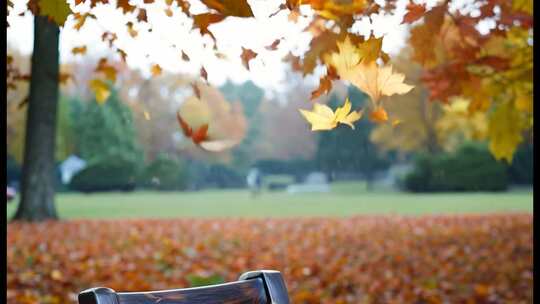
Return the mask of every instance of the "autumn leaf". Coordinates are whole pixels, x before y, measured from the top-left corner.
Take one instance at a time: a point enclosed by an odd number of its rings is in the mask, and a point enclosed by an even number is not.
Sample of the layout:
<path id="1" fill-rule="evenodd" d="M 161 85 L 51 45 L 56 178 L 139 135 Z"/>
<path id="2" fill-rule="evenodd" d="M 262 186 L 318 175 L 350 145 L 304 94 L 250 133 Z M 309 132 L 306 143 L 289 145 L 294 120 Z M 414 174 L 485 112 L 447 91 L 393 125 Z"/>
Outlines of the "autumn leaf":
<path id="1" fill-rule="evenodd" d="M 265 49 L 270 50 L 277 50 L 277 48 L 281 41 L 280 39 L 276 39 L 273 43 L 265 47 Z"/>
<path id="2" fill-rule="evenodd" d="M 210 35 L 215 42 L 215 38 L 213 34 L 208 29 L 209 25 L 222 21 L 226 16 L 222 15 L 215 14 L 209 13 L 204 13 L 202 14 L 198 14 L 193 16 L 193 26 L 194 28 L 198 28 L 201 35 L 205 35 L 206 34 Z"/>
<path id="3" fill-rule="evenodd" d="M 504 159 L 511 164 L 514 153 L 517 148 L 518 144 L 522 142 L 522 133 L 526 126 L 523 122 L 521 115 L 515 108 L 513 102 L 504 102 L 499 104 L 493 113 L 489 117 L 488 127 L 489 147 L 490 150 L 496 159 Z"/>
<path id="4" fill-rule="evenodd" d="M 414 86 L 403 83 L 405 76 L 399 73 L 393 73 L 391 66 L 380 67 L 374 62 L 367 64 L 360 63 L 355 69 L 355 73 L 351 74 L 347 80 L 364 92 L 369 95 L 374 104 L 378 102 L 382 96 L 390 96 L 396 94 L 404 94 L 410 91 Z"/>
<path id="5" fill-rule="evenodd" d="M 255 58 L 258 54 L 256 53 L 250 49 L 245 49 L 243 46 L 242 49 L 242 53 L 240 57 L 241 57 L 242 61 L 243 64 L 246 69 L 249 70 L 249 61 Z"/>
<path id="6" fill-rule="evenodd" d="M 213 9 L 217 11 L 222 15 L 226 16 L 247 17 L 253 17 L 253 13 L 249 5 L 246 0 L 201 0 L 207 7 Z"/>
<path id="7" fill-rule="evenodd" d="M 206 82 L 208 82 L 208 74 L 205 68 L 203 67 L 201 67 L 200 72 L 200 76 L 204 79 L 205 79 Z"/>
<path id="8" fill-rule="evenodd" d="M 81 46 L 72 48 L 72 51 L 71 51 L 73 55 L 75 55 L 79 54 L 83 55 L 85 54 L 87 50 L 87 46 L 83 45 L 85 46 Z"/>
<path id="9" fill-rule="evenodd" d="M 157 76 L 161 75 L 162 71 L 162 69 L 159 64 L 154 64 L 151 68 L 151 72 L 153 76 Z"/>
<path id="10" fill-rule="evenodd" d="M 133 28 L 133 24 L 130 20 L 130 22 L 127 22 L 126 24 L 129 35 L 133 38 L 135 38 L 138 34 L 138 32 Z"/>
<path id="11" fill-rule="evenodd" d="M 166 8 L 164 11 L 166 15 L 166 16 L 171 17 L 173 16 L 173 12 L 170 8 Z"/>
<path id="12" fill-rule="evenodd" d="M 140 22 L 148 22 L 147 16 L 146 9 L 139 9 L 139 12 L 137 16 L 137 20 Z"/>
<path id="13" fill-rule="evenodd" d="M 72 75 L 68 73 L 60 73 L 59 76 L 59 83 L 62 84 L 66 84 L 68 80 L 72 78 Z"/>
<path id="14" fill-rule="evenodd" d="M 426 10 L 425 4 L 416 4 L 411 2 L 407 5 L 406 10 L 407 8 L 407 13 L 405 14 L 403 19 L 402 24 L 407 23 L 412 23 L 422 17 Z"/>
<path id="15" fill-rule="evenodd" d="M 368 63 L 374 61 L 382 55 L 382 43 L 383 37 L 377 38 L 371 35 L 368 40 L 358 45 L 358 52 L 362 61 L 365 63 Z"/>
<path id="16" fill-rule="evenodd" d="M 110 31 L 106 31 L 102 34 L 101 38 L 103 42 L 104 41 L 108 42 L 110 48 L 111 46 L 112 48 L 114 41 L 116 41 L 117 37 L 116 33 L 108 32 Z"/>
<path id="17" fill-rule="evenodd" d="M 435 43 L 443 25 L 445 13 L 447 9 L 446 2 L 445 3 L 434 8 L 425 14 L 424 19 L 424 23 L 411 29 L 410 34 L 409 42 L 413 48 L 414 52 L 413 55 L 413 59 L 422 64 L 428 66 L 432 65 L 436 57 L 435 50 Z"/>
<path id="18" fill-rule="evenodd" d="M 348 35 L 343 42 L 337 42 L 338 52 L 334 52 L 329 55 L 325 56 L 325 61 L 330 65 L 334 67 L 342 79 L 348 79 L 352 77 L 355 72 L 354 70 L 360 62 L 361 58 L 361 55 L 358 49 L 352 43 Z"/>
<path id="19" fill-rule="evenodd" d="M 78 31 L 80 30 L 85 23 L 88 17 L 96 19 L 96 16 L 90 13 L 80 14 L 81 13 L 76 13 L 73 15 L 76 22 L 74 26 L 74 28 Z"/>
<path id="20" fill-rule="evenodd" d="M 116 80 L 116 77 L 117 71 L 115 67 L 109 64 L 108 63 L 106 58 L 101 58 L 99 61 L 97 66 L 95 70 L 97 72 L 102 72 L 105 76 L 105 77 L 113 82 L 117 81 Z"/>
<path id="21" fill-rule="evenodd" d="M 376 123 L 384 123 L 388 121 L 388 115 L 385 109 L 384 108 L 379 106 L 370 113 L 370 120 Z"/>
<path id="22" fill-rule="evenodd" d="M 117 0 L 117 8 L 121 8 L 122 9 L 124 14 L 126 14 L 134 11 L 136 7 L 136 6 L 131 5 L 129 2 L 129 0 Z"/>
<path id="23" fill-rule="evenodd" d="M 318 85 L 317 89 L 311 92 L 311 98 L 312 100 L 320 96 L 329 92 L 332 88 L 332 82 L 329 76 L 325 74 L 325 76 L 320 78 L 319 87 Z"/>
<path id="24" fill-rule="evenodd" d="M 190 59 L 188 55 L 182 50 L 181 52 L 182 60 L 186 61 L 190 61 Z"/>
<path id="25" fill-rule="evenodd" d="M 349 125 L 353 130 L 354 128 L 353 123 L 361 118 L 362 114 L 362 111 L 351 111 L 352 106 L 348 98 L 347 98 L 343 106 L 337 108 L 335 112 L 329 107 L 323 104 L 315 103 L 312 111 L 309 111 L 301 109 L 299 110 L 302 115 L 312 126 L 311 130 L 313 131 L 334 129 L 340 123 Z"/>
<path id="26" fill-rule="evenodd" d="M 63 26 L 67 18 L 72 12 L 70 7 L 66 0 L 39 0 L 38 4 L 40 9 L 40 15 L 47 16 L 53 21 L 60 26 Z"/>
<path id="27" fill-rule="evenodd" d="M 122 61 L 125 62 L 126 62 L 127 53 L 123 50 L 119 48 L 117 48 L 116 52 L 117 50 L 117 52 L 120 56 Z"/>
<path id="28" fill-rule="evenodd" d="M 107 84 L 103 81 L 99 79 L 94 79 L 89 82 L 90 87 L 94 93 L 98 104 L 102 104 L 106 102 L 111 93 Z"/>

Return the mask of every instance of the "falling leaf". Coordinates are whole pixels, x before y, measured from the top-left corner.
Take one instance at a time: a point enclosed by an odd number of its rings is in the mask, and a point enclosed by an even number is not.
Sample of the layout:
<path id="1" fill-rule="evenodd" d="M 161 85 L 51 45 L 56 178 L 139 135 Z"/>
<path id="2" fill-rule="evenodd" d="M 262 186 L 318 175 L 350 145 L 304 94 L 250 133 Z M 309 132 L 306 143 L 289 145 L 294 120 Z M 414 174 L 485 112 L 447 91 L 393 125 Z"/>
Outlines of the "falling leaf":
<path id="1" fill-rule="evenodd" d="M 182 50 L 181 52 L 182 60 L 186 61 L 190 61 L 190 59 L 188 55 Z"/>
<path id="2" fill-rule="evenodd" d="M 102 104 L 106 102 L 111 93 L 107 84 L 103 81 L 99 79 L 94 79 L 90 81 L 90 87 L 93 91 L 95 95 L 98 104 Z"/>
<path id="3" fill-rule="evenodd" d="M 125 62 L 126 62 L 127 53 L 121 49 L 119 48 L 117 48 L 116 52 L 117 50 L 117 52 L 120 56 L 122 61 Z"/>
<path id="4" fill-rule="evenodd" d="M 147 16 L 146 9 L 139 9 L 139 12 L 137 16 L 137 20 L 140 22 L 148 22 Z"/>
<path id="5" fill-rule="evenodd" d="M 173 16 L 173 12 L 170 8 L 166 8 L 165 11 L 166 16 L 171 17 Z"/>
<path id="6" fill-rule="evenodd" d="M 411 2 L 406 6 L 407 12 L 403 18 L 402 24 L 407 23 L 412 23 L 422 17 L 426 10 L 425 4 L 416 4 Z"/>
<path id="7" fill-rule="evenodd" d="M 208 13 L 204 13 L 202 14 L 198 14 L 193 16 L 193 26 L 194 28 L 198 28 L 201 35 L 205 35 L 206 34 L 210 35 L 213 40 L 215 41 L 215 39 L 214 35 L 210 32 L 208 28 L 211 24 L 219 22 L 223 20 L 226 16 L 216 14 Z"/>
<path id="8" fill-rule="evenodd" d="M 106 58 L 101 58 L 99 61 L 97 66 L 95 70 L 97 72 L 102 72 L 106 77 L 108 79 L 114 82 L 116 81 L 116 77 L 117 71 L 115 67 L 109 64 L 108 63 Z"/>
<path id="9" fill-rule="evenodd" d="M 138 35 L 138 32 L 133 28 L 133 24 L 130 20 L 130 22 L 127 22 L 126 24 L 129 35 L 134 38 Z"/>
<path id="10" fill-rule="evenodd" d="M 354 128 L 353 123 L 362 117 L 362 111 L 356 112 L 351 110 L 352 105 L 347 97 L 343 107 L 338 107 L 334 113 L 331 108 L 323 104 L 315 103 L 313 107 L 313 111 L 309 111 L 301 109 L 299 110 L 304 117 L 312 126 L 311 131 L 323 130 L 330 130 L 335 128 L 340 123 L 349 125 L 353 130 Z"/>
<path id="11" fill-rule="evenodd" d="M 367 63 L 374 61 L 382 55 L 383 55 L 382 50 L 382 41 L 383 37 L 377 38 L 371 35 L 368 40 L 358 45 L 358 49 L 362 62 Z"/>
<path id="12" fill-rule="evenodd" d="M 117 38 L 117 35 L 114 33 L 107 31 L 103 33 L 101 37 L 102 39 L 102 41 L 107 41 L 109 45 L 109 47 L 113 47 L 112 46 L 114 42 Z"/>
<path id="13" fill-rule="evenodd" d="M 338 52 L 331 53 L 331 54 L 325 57 L 325 61 L 330 65 L 334 67 L 342 79 L 348 79 L 352 77 L 355 72 L 354 70 L 358 65 L 361 59 L 361 55 L 358 49 L 352 43 L 348 35 L 343 42 L 337 42 Z"/>
<path id="14" fill-rule="evenodd" d="M 149 112 L 145 110 L 146 111 L 143 111 L 144 118 L 147 120 L 150 120 L 151 118 L 150 114 Z"/>
<path id="15" fill-rule="evenodd" d="M 388 121 L 388 115 L 386 111 L 383 107 L 377 107 L 377 108 L 373 110 L 370 114 L 370 120 L 376 123 L 384 123 Z"/>
<path id="16" fill-rule="evenodd" d="M 206 82 L 208 82 L 208 76 L 207 72 L 204 67 L 201 67 L 200 72 L 200 76 L 204 79 L 205 79 Z"/>
<path id="17" fill-rule="evenodd" d="M 136 9 L 136 6 L 129 4 L 129 0 L 117 0 L 117 8 L 121 8 L 122 9 L 124 14 L 126 14 L 132 12 Z"/>
<path id="18" fill-rule="evenodd" d="M 68 80 L 72 78 L 72 75 L 68 73 L 60 73 L 59 76 L 59 83 L 62 84 L 66 84 Z"/>
<path id="19" fill-rule="evenodd" d="M 40 9 L 40 15 L 47 16 L 57 24 L 60 26 L 63 26 L 67 18 L 72 12 L 67 1 L 63 0 L 38 0 L 38 4 Z"/>
<path id="20" fill-rule="evenodd" d="M 248 17 L 253 17 L 253 13 L 249 5 L 246 0 L 201 0 L 206 6 L 217 11 L 221 14 L 225 16 Z"/>
<path id="21" fill-rule="evenodd" d="M 312 100 L 322 95 L 327 93 L 331 90 L 332 86 L 332 82 L 328 75 L 324 75 L 326 76 L 320 78 L 319 87 L 318 85 L 317 89 L 311 92 L 311 98 Z"/>
<path id="22" fill-rule="evenodd" d="M 265 47 L 268 50 L 277 50 L 277 48 L 281 41 L 280 39 L 276 39 L 272 44 Z"/>
<path id="23" fill-rule="evenodd" d="M 258 54 L 251 50 L 252 49 L 247 49 L 243 47 L 242 48 L 242 52 L 241 57 L 240 55 L 243 64 L 246 69 L 249 70 L 249 61 L 257 57 Z"/>
<path id="24" fill-rule="evenodd" d="M 73 15 L 76 22 L 74 26 L 74 28 L 78 31 L 80 30 L 85 23 L 88 17 L 90 17 L 96 19 L 95 15 L 89 13 L 81 14 L 80 13 L 76 13 Z"/>
<path id="25" fill-rule="evenodd" d="M 162 69 L 159 64 L 154 64 L 151 68 L 151 72 L 153 76 L 157 76 L 161 75 L 162 71 Z"/>
<path id="26" fill-rule="evenodd" d="M 402 74 L 392 72 L 392 66 L 379 67 L 375 62 L 367 64 L 362 63 L 357 66 L 354 74 L 347 75 L 351 83 L 370 96 L 371 100 L 376 104 L 382 96 L 390 96 L 396 94 L 404 94 L 410 91 L 414 86 L 403 83 L 405 76 Z"/>
<path id="27" fill-rule="evenodd" d="M 73 55 L 75 55 L 79 54 L 83 55 L 85 54 L 87 50 L 87 46 L 83 45 L 85 46 L 81 46 L 72 48 L 72 51 L 71 51 Z"/>

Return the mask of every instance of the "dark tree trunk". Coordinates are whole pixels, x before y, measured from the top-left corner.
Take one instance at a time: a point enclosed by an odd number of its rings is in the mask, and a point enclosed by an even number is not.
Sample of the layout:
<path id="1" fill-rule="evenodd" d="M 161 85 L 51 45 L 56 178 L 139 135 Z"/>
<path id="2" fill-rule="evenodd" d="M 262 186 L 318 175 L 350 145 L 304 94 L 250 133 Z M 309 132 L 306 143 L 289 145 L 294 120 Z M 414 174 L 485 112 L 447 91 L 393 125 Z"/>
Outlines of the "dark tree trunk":
<path id="1" fill-rule="evenodd" d="M 22 178 L 21 199 L 14 219 L 19 220 L 37 221 L 58 218 L 54 202 L 54 160 L 57 109 L 59 90 L 59 27 L 44 16 L 35 16 L 34 25 L 34 45 L 32 59 L 30 90 L 27 113 L 26 133 L 24 151 L 24 158 Z"/>

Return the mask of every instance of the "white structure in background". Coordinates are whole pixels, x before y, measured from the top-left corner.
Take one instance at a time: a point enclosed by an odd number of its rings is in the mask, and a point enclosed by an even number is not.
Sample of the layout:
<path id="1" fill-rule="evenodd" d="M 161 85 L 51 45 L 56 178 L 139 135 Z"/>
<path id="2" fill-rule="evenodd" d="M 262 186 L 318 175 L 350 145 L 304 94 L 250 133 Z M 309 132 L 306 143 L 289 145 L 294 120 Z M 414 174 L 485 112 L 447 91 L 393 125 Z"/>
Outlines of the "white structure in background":
<path id="1" fill-rule="evenodd" d="M 73 176 L 78 172 L 86 167 L 86 161 L 74 155 L 70 155 L 68 158 L 61 163 L 60 167 L 62 183 L 64 184 L 68 184 Z"/>
<path id="2" fill-rule="evenodd" d="M 389 168 L 381 179 L 377 182 L 379 186 L 388 188 L 393 189 L 399 188 L 399 184 L 406 175 L 413 169 L 413 165 L 409 163 L 404 163 L 402 164 L 397 164 L 393 165 Z"/>
<path id="3" fill-rule="evenodd" d="M 306 178 L 304 182 L 300 184 L 295 184 L 287 186 L 287 193 L 293 194 L 298 193 L 315 192 L 322 193 L 329 192 L 330 190 L 327 177 L 324 173 L 320 172 L 311 172 Z"/>

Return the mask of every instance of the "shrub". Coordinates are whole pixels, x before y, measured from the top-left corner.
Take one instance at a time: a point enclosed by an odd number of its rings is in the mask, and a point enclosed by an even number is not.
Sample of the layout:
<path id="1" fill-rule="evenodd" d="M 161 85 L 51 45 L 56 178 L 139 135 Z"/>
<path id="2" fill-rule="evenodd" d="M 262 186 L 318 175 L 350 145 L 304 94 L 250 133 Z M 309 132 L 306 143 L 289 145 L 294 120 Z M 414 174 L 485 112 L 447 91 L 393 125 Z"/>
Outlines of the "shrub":
<path id="1" fill-rule="evenodd" d="M 532 185 L 534 173 L 533 168 L 533 144 L 524 144 L 517 150 L 509 167 L 509 176 L 511 183 L 521 185 Z"/>
<path id="2" fill-rule="evenodd" d="M 141 179 L 141 186 L 157 190 L 185 190 L 187 187 L 187 174 L 185 165 L 181 162 L 170 159 L 165 156 L 160 155 L 144 169 Z"/>
<path id="3" fill-rule="evenodd" d="M 245 179 L 245 175 L 240 172 L 222 164 L 208 164 L 197 161 L 191 161 L 188 166 L 190 179 L 189 184 L 190 189 L 219 188 L 239 188 L 244 187 L 246 183 Z"/>
<path id="4" fill-rule="evenodd" d="M 414 170 L 405 177 L 404 184 L 406 189 L 415 192 L 458 191 L 499 191 L 506 190 L 508 186 L 508 179 L 507 170 L 505 164 L 496 161 L 484 145 L 481 145 L 468 143 L 464 145 L 455 153 L 445 153 L 438 155 L 421 155 L 416 159 Z"/>
<path id="5" fill-rule="evenodd" d="M 113 154 L 90 163 L 86 168 L 78 172 L 72 179 L 70 183 L 70 189 L 83 192 L 114 191 L 120 190 L 123 191 L 130 191 L 134 189 L 136 184 L 136 178 L 138 174 L 138 163 L 133 159 L 128 158 L 119 154 Z"/>

